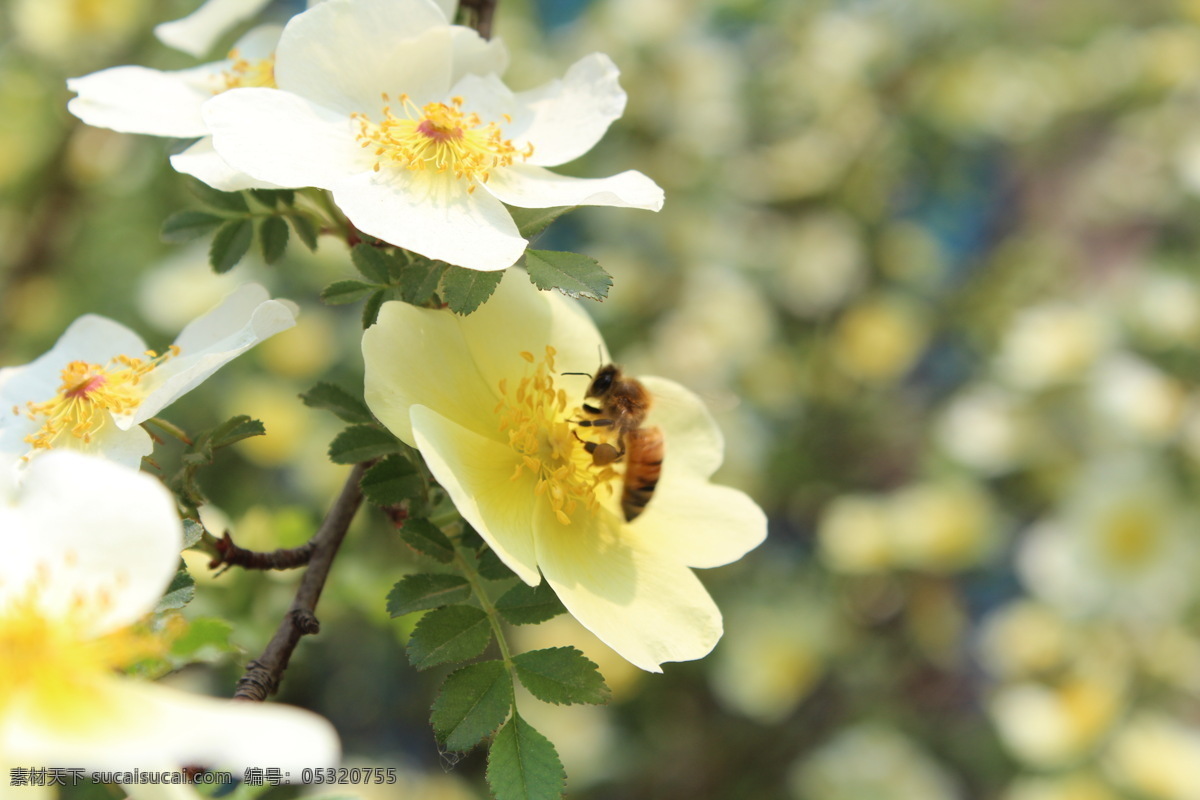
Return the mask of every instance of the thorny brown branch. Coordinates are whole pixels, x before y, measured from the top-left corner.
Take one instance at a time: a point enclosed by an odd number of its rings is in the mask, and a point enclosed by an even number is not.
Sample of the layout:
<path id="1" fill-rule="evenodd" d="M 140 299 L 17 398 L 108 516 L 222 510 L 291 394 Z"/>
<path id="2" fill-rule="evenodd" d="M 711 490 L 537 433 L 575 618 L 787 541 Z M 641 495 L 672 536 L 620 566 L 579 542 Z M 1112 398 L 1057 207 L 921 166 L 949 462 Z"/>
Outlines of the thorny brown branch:
<path id="1" fill-rule="evenodd" d="M 340 494 L 311 541 L 299 550 L 312 546 L 306 570 L 290 608 L 261 656 L 248 664 L 246 672 L 238 682 L 233 699 L 263 701 L 277 689 L 291 656 L 301 637 L 319 632 L 319 623 L 315 615 L 315 609 L 334 559 L 352 520 L 363 499 L 359 481 L 370 462 L 354 465 Z"/>
<path id="2" fill-rule="evenodd" d="M 217 552 L 207 566 L 211 568 L 238 566 L 246 569 L 265 570 L 279 570 L 296 568 L 309 563 L 317 543 L 316 536 L 304 545 L 294 548 L 282 548 L 267 552 L 253 551 L 242 548 L 234 543 L 227 530 L 222 537 L 212 543 Z"/>
<path id="3" fill-rule="evenodd" d="M 461 0 L 460 6 L 468 11 L 471 17 L 471 26 L 485 39 L 490 39 L 493 19 L 495 10 L 498 0 Z"/>

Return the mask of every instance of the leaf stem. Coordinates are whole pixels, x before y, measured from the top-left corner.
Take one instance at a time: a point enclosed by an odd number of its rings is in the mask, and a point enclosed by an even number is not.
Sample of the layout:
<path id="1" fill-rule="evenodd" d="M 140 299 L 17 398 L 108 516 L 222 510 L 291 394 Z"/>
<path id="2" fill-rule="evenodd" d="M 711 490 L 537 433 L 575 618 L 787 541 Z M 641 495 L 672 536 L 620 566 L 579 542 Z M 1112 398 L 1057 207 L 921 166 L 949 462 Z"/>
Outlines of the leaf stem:
<path id="1" fill-rule="evenodd" d="M 504 635 L 499 615 L 487 594 L 483 586 L 479 575 L 463 555 L 461 548 L 455 546 L 455 560 L 488 618 L 499 647 L 503 661 L 515 684 L 516 679 L 510 650 Z"/>
<path id="2" fill-rule="evenodd" d="M 152 417 L 142 424 L 152 424 L 187 445 L 192 445 L 193 441 L 183 429 L 176 425 L 168 421 L 158 417 Z"/>

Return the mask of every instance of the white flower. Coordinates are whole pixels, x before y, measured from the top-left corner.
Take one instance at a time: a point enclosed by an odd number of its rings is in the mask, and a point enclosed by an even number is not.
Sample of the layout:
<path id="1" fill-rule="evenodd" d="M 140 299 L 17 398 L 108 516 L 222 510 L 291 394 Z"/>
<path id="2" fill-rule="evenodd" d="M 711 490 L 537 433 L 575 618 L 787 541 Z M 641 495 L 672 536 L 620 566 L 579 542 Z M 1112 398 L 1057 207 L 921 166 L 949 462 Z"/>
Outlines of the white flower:
<path id="1" fill-rule="evenodd" d="M 499 41 L 486 42 L 470 29 L 446 24 L 444 13 L 428 0 L 329 0 L 290 20 L 277 47 L 275 74 L 278 89 L 242 89 L 221 94 L 205 104 L 204 113 L 218 153 L 232 166 L 258 179 L 283 186 L 326 188 L 354 225 L 366 233 L 418 253 L 474 269 L 495 270 L 511 266 L 526 248 L 504 204 L 536 208 L 588 204 L 660 209 L 663 191 L 643 174 L 631 170 L 603 179 L 568 178 L 545 170 L 584 155 L 622 113 L 626 102 L 612 61 L 600 54 L 588 55 L 569 69 L 564 79 L 527 92 L 513 93 L 498 78 L 508 59 Z"/>
<path id="2" fill-rule="evenodd" d="M 720 613 L 690 567 L 713 567 L 733 562 L 764 539 L 766 526 L 763 513 L 744 493 L 708 482 L 723 457 L 723 437 L 697 397 L 677 384 L 658 378 L 640 378 L 654 401 L 644 425 L 661 429 L 666 448 L 657 487 L 642 514 L 627 522 L 621 508 L 623 462 L 598 468 L 581 439 L 600 431 L 577 425 L 589 379 L 566 372 L 594 372 L 606 350 L 593 324 L 579 307 L 558 294 L 537 292 L 519 270 L 506 276 L 489 302 L 469 317 L 388 302 L 363 339 L 367 401 L 375 415 L 406 443 L 416 446 L 461 513 L 506 564 L 527 584 L 537 585 L 544 577 L 573 615 L 606 644 L 639 668 L 658 672 L 661 662 L 697 659 L 708 653 L 722 634 Z"/>
<path id="3" fill-rule="evenodd" d="M 328 722 L 302 709 L 199 697 L 119 674 L 115 671 L 162 649 L 162 644 L 136 623 L 153 609 L 177 569 L 183 530 L 170 493 L 154 479 L 103 459 L 64 451 L 45 455 L 29 464 L 19 485 L 0 478 L 0 666 L 0 753 L 12 765 L 78 767 L 92 770 L 167 769 L 196 764 L 240 770 L 250 766 L 294 769 L 333 765 L 339 756 L 336 736 Z"/>
<path id="4" fill-rule="evenodd" d="M 149 434 L 139 426 L 236 357 L 266 338 L 295 325 L 295 306 L 288 301 L 269 299 L 262 286 L 247 284 L 228 296 L 220 305 L 186 326 L 170 349 L 161 355 L 148 352 L 142 339 L 124 326 L 98 315 L 86 315 L 75 320 L 51 350 L 26 366 L 0 368 L 0 441 L 0 455 L 27 456 L 33 451 L 66 447 L 97 452 L 114 461 L 134 466 L 154 448 Z"/>
<path id="5" fill-rule="evenodd" d="M 200 137 L 190 147 L 170 158 L 176 170 L 193 176 L 222 191 L 233 191 L 250 188 L 271 188 L 275 185 L 261 181 L 232 169 L 216 154 L 200 111 L 205 102 L 225 91 L 237 87 L 274 85 L 274 51 L 282 29 L 278 26 L 261 26 L 250 31 L 237 42 L 226 59 L 179 71 L 161 71 L 139 66 L 119 66 L 68 80 L 67 87 L 79 95 L 68 102 L 68 110 L 87 124 L 123 132 L 182 138 Z"/>
<path id="6" fill-rule="evenodd" d="M 220 37 L 238 23 L 250 18 L 267 6 L 271 0 L 207 0 L 200 7 L 186 17 L 157 25 L 154 30 L 156 37 L 165 44 L 196 57 L 205 56 Z"/>

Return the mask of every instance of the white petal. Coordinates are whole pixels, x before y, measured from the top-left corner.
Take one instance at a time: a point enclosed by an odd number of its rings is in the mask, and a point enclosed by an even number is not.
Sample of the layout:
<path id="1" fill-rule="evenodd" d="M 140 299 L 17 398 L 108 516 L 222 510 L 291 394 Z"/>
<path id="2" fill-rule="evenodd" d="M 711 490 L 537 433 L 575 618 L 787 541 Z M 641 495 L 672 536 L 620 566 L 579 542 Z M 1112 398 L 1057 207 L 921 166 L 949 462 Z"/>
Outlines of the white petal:
<path id="1" fill-rule="evenodd" d="M 493 409 L 498 399 L 495 384 L 485 382 L 473 360 L 458 319 L 447 311 L 418 308 L 402 302 L 389 302 L 382 306 L 376 324 L 364 331 L 362 343 L 365 372 L 365 400 L 375 416 L 396 435 L 411 446 L 416 446 L 409 414 L 413 405 L 423 405 L 435 409 L 448 419 L 481 435 L 499 438 Z"/>
<path id="2" fill-rule="evenodd" d="M 605 178 L 586 179 L 558 175 L 543 168 L 526 164 L 516 164 L 494 170 L 484 188 L 502 202 L 518 207 L 535 208 L 581 205 L 597 205 L 636 208 L 656 211 L 661 209 L 664 199 L 663 190 L 642 173 L 630 170 Z"/>
<path id="3" fill-rule="evenodd" d="M 618 69 L 608 56 L 595 52 L 572 65 L 562 79 L 516 95 L 518 110 L 514 115 L 514 141 L 520 149 L 526 142 L 533 142 L 535 150 L 528 163 L 543 166 L 553 166 L 568 162 L 588 152 L 603 136 L 613 121 L 620 118 L 625 108 L 626 96 L 618 84 Z"/>
<path id="4" fill-rule="evenodd" d="M 454 423 L 427 407 L 415 405 L 411 411 L 412 426 L 417 444 L 433 475 L 448 493 L 462 517 L 473 526 L 505 564 L 527 583 L 534 586 L 540 582 L 534 548 L 533 521 L 539 501 L 534 492 L 533 478 L 527 471 L 517 480 L 511 480 L 519 458 L 512 448 L 493 439 L 482 437 Z"/>
<path id="5" fill-rule="evenodd" d="M 455 25 L 452 29 L 452 47 L 453 53 L 451 67 L 452 71 L 448 79 L 448 85 L 454 85 L 467 74 L 485 75 L 493 73 L 501 74 L 506 70 L 509 60 L 508 51 L 502 40 L 498 39 L 485 40 L 473 29 Z"/>
<path id="6" fill-rule="evenodd" d="M 690 567 L 709 568 L 732 563 L 763 542 L 767 531 L 767 520 L 761 508 L 742 491 L 694 479 L 672 479 L 665 474 L 672 455 L 668 448 L 664 465 L 664 475 L 644 513 L 632 523 L 653 546 L 664 554 L 678 559 Z"/>
<path id="7" fill-rule="evenodd" d="M 211 137 L 203 137 L 182 152 L 170 157 L 170 163 L 176 171 L 193 176 L 219 191 L 230 192 L 256 188 L 279 188 L 278 185 L 256 179 L 231 167 L 214 151 Z"/>
<path id="8" fill-rule="evenodd" d="M 102 770 L 169 769 L 190 764 L 241 772 L 248 768 L 276 768 L 291 772 L 291 780 L 299 782 L 301 769 L 334 767 L 340 758 L 340 746 L 330 722 L 310 712 L 290 706 L 225 700 L 195 695 L 135 679 L 113 677 L 98 683 L 95 701 L 110 711 L 110 718 L 94 725 L 69 725 L 59 717 L 49 718 L 22 707 L 23 719 L 5 719 L 3 749 L 33 764 Z"/>
<path id="9" fill-rule="evenodd" d="M 349 116 L 316 106 L 293 94 L 274 89 L 247 88 L 231 90 L 212 98 L 203 107 L 204 118 L 213 135 L 213 145 L 220 156 L 231 166 L 256 178 L 282 186 L 331 188 L 346 177 L 372 168 L 374 160 L 355 140 L 356 131 Z"/>
<path id="10" fill-rule="evenodd" d="M 714 647 L 722 632 L 721 614 L 693 572 L 649 546 L 629 525 L 622 525 L 612 514 L 588 518 L 582 515 L 570 526 L 540 523 L 536 530 L 537 560 L 540 570 L 573 616 L 619 655 L 646 671 L 659 672 L 662 662 L 691 660 L 703 657 Z"/>
<path id="11" fill-rule="evenodd" d="M 439 9 L 448 23 L 453 23 L 455 18 L 458 7 L 458 0 L 433 0 Z"/>
<path id="12" fill-rule="evenodd" d="M 91 621 L 93 633 L 100 634 L 135 621 L 152 609 L 176 571 L 182 546 L 182 528 L 172 495 L 153 477 L 102 459 L 65 450 L 56 450 L 34 457 L 25 471 L 8 519 L 0 526 L 0 546 L 6 554 L 0 561 L 0 615 L 37 575 L 43 609 L 64 614 L 78 597 L 92 598 L 86 609 L 96 617 Z"/>
<path id="13" fill-rule="evenodd" d="M 269 299 L 266 290 L 257 284 L 245 284 L 226 298 L 219 306 L 190 323 L 175 341 L 181 352 L 147 375 L 145 381 L 151 390 L 132 416 L 121 419 L 118 423 L 124 427 L 143 422 L 206 379 L 222 366 L 261 341 L 296 325 L 296 307 L 289 302 Z"/>
<path id="14" fill-rule="evenodd" d="M 385 169 L 378 172 L 367 172 L 331 189 L 335 202 L 360 231 L 429 257 L 476 270 L 491 271 L 510 267 L 523 253 L 527 243 L 520 236 L 508 212 L 500 202 L 483 190 L 468 194 L 466 184 L 449 173 L 439 174 Z"/>
<path id="15" fill-rule="evenodd" d="M 231 50 L 236 52 L 238 58 L 253 61 L 260 61 L 274 56 L 277 47 L 283 31 L 283 25 L 270 24 L 257 26 L 250 30 L 235 42 Z"/>
<path id="16" fill-rule="evenodd" d="M 269 4 L 270 0 L 208 0 L 202 6 L 186 17 L 155 26 L 155 33 L 159 40 L 171 47 L 197 57 L 205 55 L 222 35 L 240 22 L 256 14 Z"/>
<path id="17" fill-rule="evenodd" d="M 201 136 L 208 132 L 200 111 L 201 106 L 223 87 L 220 75 L 229 62 L 219 62 L 181 71 L 165 72 L 138 66 L 121 66 L 67 80 L 67 87 L 79 95 L 68 102 L 68 110 L 87 124 L 123 132 L 170 137 L 186 137 Z"/>
<path id="18" fill-rule="evenodd" d="M 278 45 L 275 75 L 278 87 L 302 96 L 314 103 L 347 114 L 361 112 L 376 117 L 382 106 L 381 93 L 388 92 L 393 98 L 407 92 L 419 105 L 442 97 L 450 85 L 451 31 L 441 10 L 430 0 L 328 0 L 291 19 Z"/>
<path id="19" fill-rule="evenodd" d="M 653 376 L 638 377 L 652 397 L 652 405 L 645 424 L 661 426 L 671 449 L 672 463 L 669 468 L 664 466 L 664 471 L 682 469 L 688 476 L 703 478 L 711 476 L 722 463 L 724 451 L 724 440 L 720 429 L 700 398 L 693 392 L 673 381 Z"/>

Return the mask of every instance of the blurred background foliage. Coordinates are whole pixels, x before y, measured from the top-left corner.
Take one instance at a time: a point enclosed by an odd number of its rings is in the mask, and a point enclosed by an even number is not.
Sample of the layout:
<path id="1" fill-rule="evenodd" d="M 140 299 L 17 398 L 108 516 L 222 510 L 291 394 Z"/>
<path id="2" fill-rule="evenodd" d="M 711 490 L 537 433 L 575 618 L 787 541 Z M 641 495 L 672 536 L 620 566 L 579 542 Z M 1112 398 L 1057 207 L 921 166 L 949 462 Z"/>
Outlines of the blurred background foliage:
<path id="1" fill-rule="evenodd" d="M 726 613 L 726 636 L 711 657 L 649 676 L 629 667 L 565 620 L 515 632 L 524 648 L 576 642 L 601 664 L 616 697 L 608 708 L 525 706 L 565 759 L 571 798 L 791 798 L 805 800 L 1193 800 L 1200 797 L 1200 536 L 1194 499 L 1200 474 L 1199 373 L 1200 3 L 1195 0 L 592 0 L 501 0 L 497 28 L 515 56 L 506 81 L 516 89 L 538 85 L 593 49 L 613 56 L 630 97 L 626 115 L 573 172 L 586 176 L 640 168 L 667 189 L 662 214 L 586 208 L 555 224 L 546 239 L 597 257 L 616 279 L 608 301 L 588 305 L 620 359 L 636 373 L 667 375 L 702 393 L 727 433 L 727 461 L 719 477 L 754 494 L 771 516 L 769 541 L 738 564 L 702 575 Z M 222 278 L 207 271 L 204 247 L 163 245 L 156 231 L 167 214 L 193 203 L 166 161 L 169 143 L 84 127 L 66 113 L 64 78 L 127 62 L 174 69 L 195 63 L 152 40 L 151 25 L 191 11 L 192 0 L 3 0 L 0 34 L 0 364 L 25 363 L 46 350 L 75 315 L 94 311 L 135 327 L 158 347 L 239 281 L 258 280 L 305 307 L 300 325 L 228 367 L 166 414 L 188 429 L 244 412 L 264 421 L 268 436 L 239 446 L 203 477 L 214 531 L 228 526 L 244 547 L 298 545 L 315 527 L 344 474 L 323 455 L 337 424 L 294 398 L 317 379 L 361 386 L 356 309 L 315 304 L 321 285 L 353 273 L 343 246 L 326 238 L 314 257 L 296 247 L 274 268 L 245 263 Z M 404 767 L 404 798 L 482 797 L 482 757 L 438 754 L 425 718 L 439 675 L 416 674 L 401 653 L 412 620 L 388 621 L 382 598 L 413 560 L 379 513 L 362 513 L 321 604 L 322 633 L 301 645 L 280 695 L 331 717 L 353 762 Z M 233 653 L 214 647 L 211 668 L 188 668 L 171 680 L 228 695 L 242 663 L 260 651 L 290 600 L 294 574 L 208 574 L 201 558 L 192 565 L 201 589 L 187 615 L 231 618 Z M 179 454 L 167 443 L 154 459 L 169 474 Z"/>

